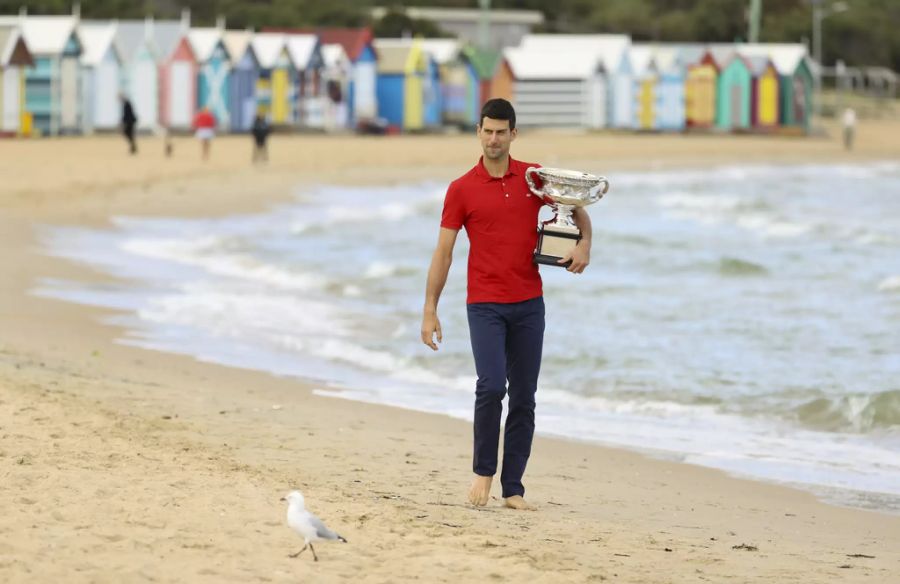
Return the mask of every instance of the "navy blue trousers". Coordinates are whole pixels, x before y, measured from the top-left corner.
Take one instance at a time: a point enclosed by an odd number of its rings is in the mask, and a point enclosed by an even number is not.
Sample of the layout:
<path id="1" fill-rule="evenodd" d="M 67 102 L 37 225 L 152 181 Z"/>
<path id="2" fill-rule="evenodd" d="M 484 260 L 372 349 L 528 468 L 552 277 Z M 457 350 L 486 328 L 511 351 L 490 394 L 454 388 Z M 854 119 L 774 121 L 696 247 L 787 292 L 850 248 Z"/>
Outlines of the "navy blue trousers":
<path id="1" fill-rule="evenodd" d="M 497 472 L 498 448 L 503 400 L 508 391 L 509 401 L 504 437 L 504 450 L 501 480 L 503 498 L 525 493 L 522 478 L 530 455 L 534 429 L 535 396 L 542 355 L 545 310 L 543 298 L 539 297 L 527 301 L 509 304 L 493 303 L 474 303 L 467 306 L 469 328 L 477 375 L 474 415 L 474 454 L 473 469 L 476 475 L 492 476 Z"/>

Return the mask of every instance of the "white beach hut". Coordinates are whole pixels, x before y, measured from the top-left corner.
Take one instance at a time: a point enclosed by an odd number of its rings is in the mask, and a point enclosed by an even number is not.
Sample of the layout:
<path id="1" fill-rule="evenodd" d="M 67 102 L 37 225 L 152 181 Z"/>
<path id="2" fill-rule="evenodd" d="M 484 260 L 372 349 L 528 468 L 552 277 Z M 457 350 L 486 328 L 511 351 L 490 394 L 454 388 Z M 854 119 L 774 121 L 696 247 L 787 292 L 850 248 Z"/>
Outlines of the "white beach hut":
<path id="1" fill-rule="evenodd" d="M 120 74 L 122 59 L 115 40 L 117 27 L 114 22 L 98 23 L 81 22 L 78 30 L 83 49 L 81 57 L 82 69 L 82 93 L 85 131 L 90 132 L 96 130 L 107 131 L 116 129 L 120 122 L 122 108 L 119 99 L 121 89 Z"/>
<path id="2" fill-rule="evenodd" d="M 24 94 L 25 88 L 25 82 L 24 73 L 25 69 L 34 65 L 34 61 L 25 41 L 18 27 L 11 25 L 0 25 L 0 135 L 17 135 L 23 132 L 22 122 L 25 112 Z"/>
<path id="3" fill-rule="evenodd" d="M 534 34 L 523 37 L 520 47 L 539 51 L 555 51 L 571 58 L 581 58 L 588 56 L 598 59 L 605 78 L 605 88 L 606 110 L 605 121 L 607 126 L 619 128 L 629 128 L 633 126 L 634 94 L 632 67 L 630 57 L 631 38 L 627 35 L 605 34 L 583 35 L 553 34 Z"/>
<path id="4" fill-rule="evenodd" d="M 323 60 L 322 81 L 324 85 L 326 97 L 325 101 L 324 122 L 326 130 L 343 130 L 349 128 L 349 109 L 347 101 L 349 93 L 349 84 L 352 77 L 353 65 L 341 44 L 334 43 L 322 45 L 322 56 Z"/>
<path id="5" fill-rule="evenodd" d="M 297 74 L 297 117 L 294 122 L 303 127 L 320 129 L 324 127 L 325 93 L 321 78 L 323 65 L 321 45 L 316 34 L 287 34 L 287 48 L 292 62 L 296 68 Z"/>
<path id="6" fill-rule="evenodd" d="M 80 133 L 83 129 L 83 116 L 81 94 L 81 72 L 80 57 L 83 49 L 77 32 L 78 16 L 34 16 L 21 15 L 0 18 L 0 25 L 17 25 L 32 54 L 35 66 L 26 70 L 26 84 L 25 97 L 26 109 L 32 117 L 34 129 L 44 135 L 57 135 L 63 133 Z"/>
<path id="7" fill-rule="evenodd" d="M 556 126 L 600 128 L 606 124 L 606 82 L 600 63 L 595 53 L 574 50 L 564 45 L 534 47 L 528 45 L 504 50 L 504 58 L 513 75 L 513 88 L 512 97 L 517 113 L 517 126 Z"/>
<path id="8" fill-rule="evenodd" d="M 159 22 L 147 17 L 147 20 L 137 20 L 119 21 L 116 26 L 116 45 L 122 58 L 122 66 L 120 71 L 122 92 L 129 97 L 138 119 L 137 128 L 144 131 L 156 129 L 159 122 L 159 75 L 157 61 L 162 50 L 157 41 L 157 35 L 165 37 L 168 29 L 179 30 L 178 22 Z M 175 34 L 171 34 L 172 41 L 164 43 L 167 51 L 174 43 Z"/>

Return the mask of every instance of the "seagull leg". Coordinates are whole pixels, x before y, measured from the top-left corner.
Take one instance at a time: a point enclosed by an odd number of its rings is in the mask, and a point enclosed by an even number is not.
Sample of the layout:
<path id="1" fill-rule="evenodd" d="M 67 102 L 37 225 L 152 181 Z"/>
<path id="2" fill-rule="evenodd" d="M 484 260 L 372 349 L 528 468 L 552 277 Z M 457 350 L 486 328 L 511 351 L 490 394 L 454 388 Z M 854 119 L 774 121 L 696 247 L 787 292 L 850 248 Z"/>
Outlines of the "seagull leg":
<path id="1" fill-rule="evenodd" d="M 318 559 L 313 547 L 311 543 L 310 542 L 309 547 L 314 557 L 314 561 L 318 561 Z"/>
<path id="2" fill-rule="evenodd" d="M 308 544 L 305 544 L 303 548 L 299 551 L 293 554 L 289 554 L 290 559 L 291 558 L 295 558 L 298 557 L 301 553 L 307 549 Z"/>

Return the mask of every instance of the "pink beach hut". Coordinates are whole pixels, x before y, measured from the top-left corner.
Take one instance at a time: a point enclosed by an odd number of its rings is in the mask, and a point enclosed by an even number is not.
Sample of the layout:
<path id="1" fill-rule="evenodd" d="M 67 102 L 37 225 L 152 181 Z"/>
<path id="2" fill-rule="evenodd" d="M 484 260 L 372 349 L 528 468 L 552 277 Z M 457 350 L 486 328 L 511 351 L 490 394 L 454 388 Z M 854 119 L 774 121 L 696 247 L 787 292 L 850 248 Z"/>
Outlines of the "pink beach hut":
<path id="1" fill-rule="evenodd" d="M 197 95 L 198 63 L 189 39 L 189 21 L 183 18 L 181 31 L 173 49 L 167 54 L 160 55 L 159 69 L 160 117 L 162 125 L 173 130 L 190 130 L 196 111 Z"/>

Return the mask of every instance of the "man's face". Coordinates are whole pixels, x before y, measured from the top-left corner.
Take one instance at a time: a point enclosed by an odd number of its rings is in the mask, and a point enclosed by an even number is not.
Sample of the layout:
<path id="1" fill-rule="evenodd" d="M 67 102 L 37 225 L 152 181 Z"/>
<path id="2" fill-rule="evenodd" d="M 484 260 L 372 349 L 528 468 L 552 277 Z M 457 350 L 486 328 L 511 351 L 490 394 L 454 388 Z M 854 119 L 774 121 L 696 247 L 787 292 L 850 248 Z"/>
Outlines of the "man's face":
<path id="1" fill-rule="evenodd" d="M 477 128 L 477 133 L 483 149 L 484 157 L 488 159 L 495 160 L 503 159 L 509 152 L 511 142 L 515 139 L 517 131 L 509 128 L 509 120 L 498 120 L 483 116 L 481 125 Z"/>

